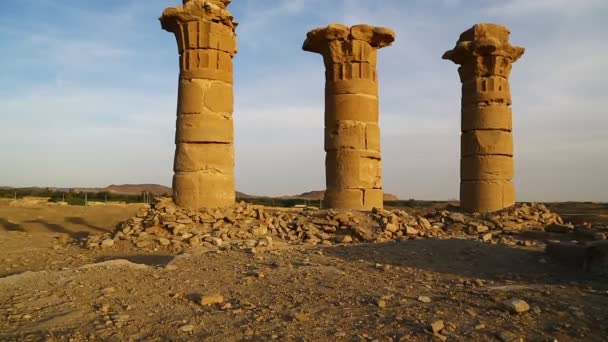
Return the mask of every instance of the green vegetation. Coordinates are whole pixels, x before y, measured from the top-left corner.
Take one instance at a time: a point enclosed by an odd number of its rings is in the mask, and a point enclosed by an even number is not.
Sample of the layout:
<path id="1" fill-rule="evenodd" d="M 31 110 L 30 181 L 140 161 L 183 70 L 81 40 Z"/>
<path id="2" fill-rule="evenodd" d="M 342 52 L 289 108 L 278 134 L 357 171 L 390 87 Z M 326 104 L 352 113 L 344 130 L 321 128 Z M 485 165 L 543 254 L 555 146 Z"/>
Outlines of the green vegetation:
<path id="1" fill-rule="evenodd" d="M 142 203 L 152 196 L 144 193 L 135 195 L 123 194 L 118 194 L 110 192 L 92 192 L 76 191 L 72 189 L 66 191 L 46 188 L 0 188 L 0 198 L 14 198 L 19 199 L 30 196 L 35 197 L 48 197 L 50 202 L 66 202 L 71 205 L 85 205 L 85 201 L 94 202 L 115 202 L 138 203 Z M 163 196 L 169 196 L 167 193 Z"/>
<path id="2" fill-rule="evenodd" d="M 286 199 L 276 198 L 262 197 L 257 198 L 237 198 L 237 201 L 243 201 L 247 203 L 258 205 L 270 206 L 277 207 L 293 207 L 297 205 L 303 205 L 319 207 L 320 203 L 320 200 L 300 199 L 290 198 Z"/>
<path id="3" fill-rule="evenodd" d="M 40 197 L 48 197 L 50 202 L 66 202 L 71 205 L 85 205 L 85 195 L 88 202 L 115 202 L 138 203 L 144 203 L 148 197 L 155 197 L 145 193 L 135 195 L 119 194 L 105 191 L 97 192 L 91 192 L 75 191 L 74 189 L 64 190 L 45 188 L 0 188 L 0 198 L 15 198 L 20 199 L 27 196 Z M 321 203 L 317 200 L 297 198 L 277 198 L 263 197 L 251 198 L 237 198 L 237 201 L 242 201 L 257 205 L 280 207 L 293 207 L 297 205 L 302 205 L 319 207 Z M 439 202 L 435 201 L 425 201 L 411 199 L 407 200 L 387 201 L 383 202 L 386 207 L 401 208 L 420 208 L 429 207 Z M 163 194 L 164 197 L 170 197 L 170 194 Z"/>

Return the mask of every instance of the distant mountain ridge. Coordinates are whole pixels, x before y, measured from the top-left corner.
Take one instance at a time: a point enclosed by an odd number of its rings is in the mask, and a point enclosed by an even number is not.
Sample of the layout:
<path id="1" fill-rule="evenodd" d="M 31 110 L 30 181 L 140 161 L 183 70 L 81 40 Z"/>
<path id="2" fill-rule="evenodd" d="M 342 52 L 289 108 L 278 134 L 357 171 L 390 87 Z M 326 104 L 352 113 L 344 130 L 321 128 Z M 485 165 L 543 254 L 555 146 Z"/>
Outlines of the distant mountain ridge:
<path id="1" fill-rule="evenodd" d="M 319 200 L 323 199 L 325 192 L 326 191 L 310 191 L 295 196 L 291 196 L 289 197 L 296 198 L 301 198 L 313 200 Z M 398 196 L 388 193 L 384 193 L 384 200 L 387 201 L 393 201 L 398 200 Z"/>

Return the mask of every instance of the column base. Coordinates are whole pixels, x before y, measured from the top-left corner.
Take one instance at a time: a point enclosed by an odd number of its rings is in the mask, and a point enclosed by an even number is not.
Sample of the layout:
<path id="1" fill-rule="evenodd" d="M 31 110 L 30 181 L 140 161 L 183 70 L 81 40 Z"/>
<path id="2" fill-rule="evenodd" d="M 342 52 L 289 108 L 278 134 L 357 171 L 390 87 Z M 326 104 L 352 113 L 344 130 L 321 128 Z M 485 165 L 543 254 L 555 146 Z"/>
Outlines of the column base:
<path id="1" fill-rule="evenodd" d="M 469 212 L 474 212 L 485 213 L 498 211 L 515 205 L 515 189 L 512 181 L 461 181 L 460 190 L 460 204 L 462 208 Z"/>

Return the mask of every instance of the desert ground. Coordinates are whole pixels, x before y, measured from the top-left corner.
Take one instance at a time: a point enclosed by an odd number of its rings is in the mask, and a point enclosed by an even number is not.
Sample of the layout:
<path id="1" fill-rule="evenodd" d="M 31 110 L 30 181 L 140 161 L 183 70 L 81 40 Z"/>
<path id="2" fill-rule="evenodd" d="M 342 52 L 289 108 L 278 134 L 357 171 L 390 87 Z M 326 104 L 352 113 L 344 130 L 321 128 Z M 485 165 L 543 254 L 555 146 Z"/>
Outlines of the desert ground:
<path id="1" fill-rule="evenodd" d="M 196 248 L 142 248 L 128 239 L 115 239 L 101 248 L 91 248 L 90 237 L 114 234 L 118 225 L 146 209 L 137 204 L 126 205 L 66 206 L 33 201 L 1 200 L 0 208 L 0 340 L 5 341 L 428 341 L 608 341 L 608 282 L 605 277 L 589 273 L 580 264 L 551 260 L 543 250 L 548 240 L 572 240 L 570 235 L 541 231 L 519 231 L 508 235 L 509 244 L 475 237 L 417 234 L 415 238 L 348 243 L 344 238 L 336 243 L 287 243 L 276 237 L 273 243 L 254 248 L 238 245 L 204 243 Z M 584 204 L 552 204 L 548 208 L 575 224 L 590 222 L 597 227 L 608 228 L 608 209 L 606 205 Z M 429 208 L 407 210 L 411 216 L 418 211 L 423 216 Z M 521 300 L 529 307 L 520 309 Z"/>

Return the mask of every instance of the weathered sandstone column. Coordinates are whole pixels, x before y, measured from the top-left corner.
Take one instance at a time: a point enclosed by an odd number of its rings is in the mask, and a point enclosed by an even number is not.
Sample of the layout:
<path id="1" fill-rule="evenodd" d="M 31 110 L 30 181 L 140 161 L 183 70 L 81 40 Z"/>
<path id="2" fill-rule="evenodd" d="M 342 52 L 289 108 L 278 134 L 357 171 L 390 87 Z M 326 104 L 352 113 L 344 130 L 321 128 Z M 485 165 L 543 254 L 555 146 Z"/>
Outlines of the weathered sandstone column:
<path id="1" fill-rule="evenodd" d="M 460 191 L 461 206 L 467 211 L 476 212 L 491 212 L 512 206 L 515 202 L 515 190 L 512 181 L 514 173 L 511 98 L 510 88 L 508 80 L 513 63 L 523 55 L 524 48 L 514 46 L 509 43 L 509 30 L 505 27 L 494 24 L 478 24 L 462 33 L 455 48 L 445 53 L 442 59 L 448 59 L 459 65 L 459 73 L 462 84 L 461 182 Z"/>
<path id="2" fill-rule="evenodd" d="M 232 0 L 183 0 L 183 6 L 167 8 L 160 19 L 163 29 L 175 34 L 180 58 L 180 68 L 177 113 L 176 148 L 174 164 L 173 197 L 176 204 L 180 206 L 193 209 L 228 206 L 235 202 L 234 156 L 233 133 L 233 70 L 232 57 L 237 53 L 235 29 L 237 24 L 226 7 Z"/>
<path id="3" fill-rule="evenodd" d="M 394 32 L 388 28 L 374 27 L 367 25 L 357 25 L 350 28 L 339 24 L 333 24 L 323 28 L 318 28 L 309 32 L 303 46 L 304 50 L 321 54 L 324 59 L 326 70 L 325 113 L 326 187 L 324 205 L 329 208 L 367 210 L 383 207 L 382 174 L 381 166 L 379 116 L 377 69 L 377 49 L 391 45 L 395 38 Z"/>

